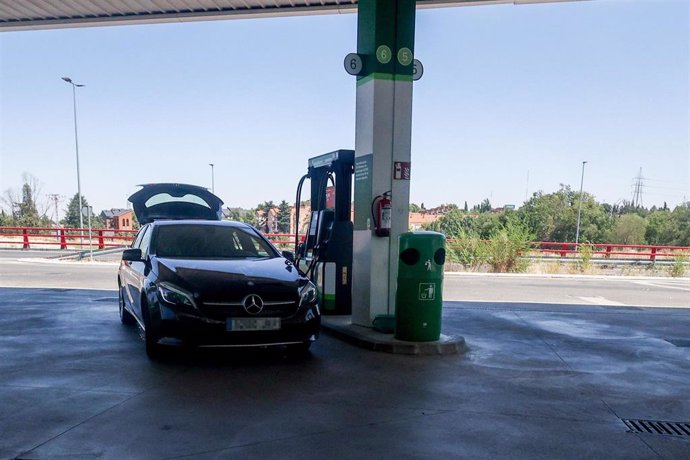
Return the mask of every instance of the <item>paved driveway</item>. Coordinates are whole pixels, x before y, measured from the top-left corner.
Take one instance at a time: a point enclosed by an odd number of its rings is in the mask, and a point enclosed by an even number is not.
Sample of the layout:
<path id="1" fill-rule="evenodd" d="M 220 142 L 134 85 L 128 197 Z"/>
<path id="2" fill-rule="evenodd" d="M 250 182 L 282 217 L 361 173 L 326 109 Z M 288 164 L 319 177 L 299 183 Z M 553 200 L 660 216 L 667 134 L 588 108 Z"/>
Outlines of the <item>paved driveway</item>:
<path id="1" fill-rule="evenodd" d="M 115 291 L 12 288 L 0 288 L 0 458 L 456 458 L 583 458 L 690 458 L 690 437 L 628 433 L 621 417 L 690 422 L 690 310 L 510 303 L 447 302 L 444 307 L 444 332 L 464 335 L 471 350 L 466 356 L 418 357 L 369 352 L 324 336 L 315 344 L 310 358 L 290 359 L 275 351 L 179 353 L 161 364 L 148 361 L 136 330 L 118 323 Z"/>

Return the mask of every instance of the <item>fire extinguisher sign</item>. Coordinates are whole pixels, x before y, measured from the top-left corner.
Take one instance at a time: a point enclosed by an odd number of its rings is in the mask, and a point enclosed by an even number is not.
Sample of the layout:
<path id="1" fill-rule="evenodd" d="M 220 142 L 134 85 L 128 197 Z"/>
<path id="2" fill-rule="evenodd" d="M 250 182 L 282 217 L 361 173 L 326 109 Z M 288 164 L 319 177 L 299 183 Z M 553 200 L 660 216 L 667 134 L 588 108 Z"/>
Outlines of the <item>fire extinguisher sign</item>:
<path id="1" fill-rule="evenodd" d="M 411 162 L 394 162 L 393 179 L 396 180 L 405 180 L 410 181 L 411 166 Z"/>

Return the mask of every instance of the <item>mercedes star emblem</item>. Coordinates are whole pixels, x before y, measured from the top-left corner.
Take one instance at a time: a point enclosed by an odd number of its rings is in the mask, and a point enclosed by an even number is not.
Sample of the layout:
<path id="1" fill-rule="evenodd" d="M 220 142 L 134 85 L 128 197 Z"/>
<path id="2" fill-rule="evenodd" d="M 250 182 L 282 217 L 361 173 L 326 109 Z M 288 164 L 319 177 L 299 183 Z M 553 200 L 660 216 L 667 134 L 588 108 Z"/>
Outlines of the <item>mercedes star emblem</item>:
<path id="1" fill-rule="evenodd" d="M 245 310 L 248 314 L 255 315 L 259 314 L 263 310 L 264 303 L 260 296 L 253 294 L 246 297 L 243 301 L 243 306 Z"/>

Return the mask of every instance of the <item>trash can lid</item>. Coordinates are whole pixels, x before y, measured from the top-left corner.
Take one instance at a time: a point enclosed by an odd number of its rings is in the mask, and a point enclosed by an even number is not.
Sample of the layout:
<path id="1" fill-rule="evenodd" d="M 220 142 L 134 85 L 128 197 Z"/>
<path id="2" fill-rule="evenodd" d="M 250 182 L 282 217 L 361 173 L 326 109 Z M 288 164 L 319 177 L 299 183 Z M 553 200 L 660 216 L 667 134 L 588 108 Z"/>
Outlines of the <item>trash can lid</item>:
<path id="1" fill-rule="evenodd" d="M 436 242 L 436 244 L 444 244 L 446 239 L 445 235 L 439 232 L 431 231 L 417 231 L 413 232 L 406 232 L 400 234 L 400 243 L 408 245 L 414 242 L 422 242 L 427 243 L 432 242 Z"/>

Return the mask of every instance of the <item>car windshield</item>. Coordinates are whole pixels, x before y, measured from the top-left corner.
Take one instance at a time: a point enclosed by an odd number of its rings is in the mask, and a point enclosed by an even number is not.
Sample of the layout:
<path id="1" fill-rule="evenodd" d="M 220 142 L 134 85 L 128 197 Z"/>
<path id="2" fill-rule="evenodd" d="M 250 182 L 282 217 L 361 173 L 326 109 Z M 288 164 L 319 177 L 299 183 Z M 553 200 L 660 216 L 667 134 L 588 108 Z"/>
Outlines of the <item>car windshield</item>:
<path id="1" fill-rule="evenodd" d="M 165 225 L 158 228 L 156 239 L 156 255 L 160 257 L 179 258 L 227 259 L 248 258 L 259 258 L 276 257 L 277 253 L 270 245 L 250 229 L 217 225 L 187 224 L 185 225 Z"/>

